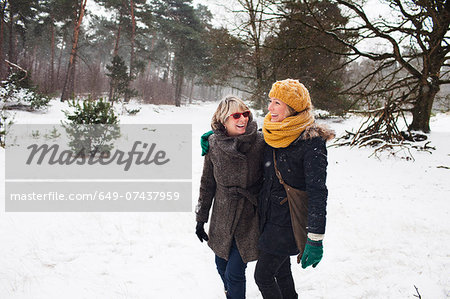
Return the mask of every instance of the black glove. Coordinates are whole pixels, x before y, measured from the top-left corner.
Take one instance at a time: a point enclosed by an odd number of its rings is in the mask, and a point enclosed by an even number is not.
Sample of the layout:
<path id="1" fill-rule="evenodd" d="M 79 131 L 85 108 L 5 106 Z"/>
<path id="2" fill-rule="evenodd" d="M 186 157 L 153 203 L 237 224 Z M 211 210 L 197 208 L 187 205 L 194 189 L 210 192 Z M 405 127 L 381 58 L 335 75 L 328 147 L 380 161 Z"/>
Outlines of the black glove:
<path id="1" fill-rule="evenodd" d="M 204 228 L 204 222 L 197 222 L 196 229 L 196 234 L 200 241 L 203 242 L 203 240 L 207 241 L 209 240 L 208 236 L 205 231 Z"/>

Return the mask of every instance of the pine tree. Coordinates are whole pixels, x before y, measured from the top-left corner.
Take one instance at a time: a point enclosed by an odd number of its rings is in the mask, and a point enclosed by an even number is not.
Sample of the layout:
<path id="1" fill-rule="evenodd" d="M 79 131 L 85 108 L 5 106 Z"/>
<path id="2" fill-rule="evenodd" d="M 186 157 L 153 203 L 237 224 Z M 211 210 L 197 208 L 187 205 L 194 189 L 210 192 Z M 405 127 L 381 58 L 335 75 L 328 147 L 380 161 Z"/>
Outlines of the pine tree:
<path id="1" fill-rule="evenodd" d="M 75 72 L 75 67 L 78 48 L 78 42 L 80 33 L 81 25 L 85 12 L 87 0 L 81 0 L 80 6 L 76 7 L 75 14 L 77 16 L 77 20 L 74 27 L 73 35 L 72 48 L 69 60 L 69 63 L 63 88 L 61 97 L 61 101 L 65 101 L 71 96 L 72 96 L 74 92 Z"/>
<path id="2" fill-rule="evenodd" d="M 344 68 L 342 68 L 343 56 L 327 51 L 326 48 L 332 49 L 336 52 L 345 53 L 345 47 L 326 34 L 317 32 L 304 24 L 306 22 L 315 22 L 320 21 L 324 27 L 333 29 L 343 27 L 348 22 L 347 18 L 343 17 L 337 5 L 327 0 L 305 4 L 301 2 L 287 2 L 279 9 L 285 14 L 279 23 L 277 31 L 265 39 L 263 52 L 265 57 L 266 74 L 270 82 L 287 78 L 299 79 L 309 90 L 315 107 L 337 113 L 341 112 L 350 105 L 344 97 L 337 95 L 342 88 L 345 75 Z M 307 9 L 313 9 L 321 12 L 314 20 Z M 347 37 L 341 34 L 342 38 L 348 40 L 351 36 L 347 34 Z"/>
<path id="3" fill-rule="evenodd" d="M 129 76 L 127 67 L 124 60 L 118 55 L 113 57 L 111 64 L 106 66 L 107 70 L 110 72 L 106 74 L 110 79 L 110 90 L 109 101 L 113 101 L 117 100 L 117 96 L 122 95 L 128 97 L 132 95 L 133 91 L 129 87 L 131 80 L 130 76 Z"/>
<path id="4" fill-rule="evenodd" d="M 184 80 L 187 74 L 195 74 L 195 73 L 202 61 L 206 48 L 203 42 L 201 33 L 204 31 L 204 26 L 201 22 L 192 6 L 192 0 L 176 0 L 172 1 L 155 1 L 156 9 L 161 31 L 169 40 L 168 45 L 173 54 L 173 69 L 175 80 L 175 105 L 180 107 L 181 101 L 181 96 Z"/>

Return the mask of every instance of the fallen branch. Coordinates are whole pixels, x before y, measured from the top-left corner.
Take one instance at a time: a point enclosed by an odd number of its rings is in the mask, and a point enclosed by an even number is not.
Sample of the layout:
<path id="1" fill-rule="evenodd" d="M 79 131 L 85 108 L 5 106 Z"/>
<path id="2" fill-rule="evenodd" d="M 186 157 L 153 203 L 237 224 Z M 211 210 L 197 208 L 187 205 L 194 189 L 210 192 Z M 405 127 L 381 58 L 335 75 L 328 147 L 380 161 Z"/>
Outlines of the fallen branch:
<path id="1" fill-rule="evenodd" d="M 31 112 L 36 110 L 32 108 L 28 105 L 20 104 L 12 104 L 10 105 L 5 105 L 1 107 L 1 109 L 6 110 L 18 110 Z"/>
<path id="2" fill-rule="evenodd" d="M 361 114 L 369 114 L 379 112 L 385 109 L 383 108 L 385 107 L 380 107 L 382 108 L 379 108 L 371 110 L 351 110 L 347 111 L 350 113 Z"/>
<path id="3" fill-rule="evenodd" d="M 422 151 L 425 151 L 429 153 L 433 153 L 429 150 L 436 150 L 436 148 L 432 146 L 427 146 L 432 142 L 429 141 L 424 144 L 426 145 L 421 146 L 417 145 L 413 145 L 412 147 Z"/>
<path id="4" fill-rule="evenodd" d="M 421 299 L 421 296 L 419 292 L 417 287 L 414 285 L 415 289 L 417 293 L 418 294 L 413 296 L 416 297 L 420 299 Z"/>
<path id="5" fill-rule="evenodd" d="M 27 70 L 24 69 L 18 65 L 9 61 L 10 60 L 4 59 L 5 62 L 12 66 L 17 68 L 25 73 L 25 76 L 19 80 L 18 81 L 18 82 L 22 81 L 27 78 L 28 74 Z"/>
<path id="6" fill-rule="evenodd" d="M 392 155 L 395 155 L 402 151 L 405 152 L 407 160 L 415 160 L 411 153 L 410 148 L 413 148 L 431 153 L 430 149 L 435 151 L 435 147 L 429 146 L 429 142 L 422 146 L 418 145 L 413 145 L 408 142 L 416 142 L 423 141 L 427 139 L 426 135 L 409 131 L 401 131 L 398 126 L 399 119 L 403 119 L 407 128 L 406 120 L 403 111 L 397 102 L 388 98 L 384 107 L 366 111 L 360 111 L 352 110 L 353 113 L 364 113 L 369 115 L 355 132 L 347 131 L 342 137 L 338 138 L 332 146 L 356 146 L 360 148 L 369 146 L 374 148 L 374 152 L 369 156 L 374 156 L 378 158 L 380 151 L 390 150 Z M 396 148 L 400 150 L 391 151 Z"/>
<path id="7" fill-rule="evenodd" d="M 445 166 L 439 165 L 441 166 L 437 166 L 437 168 L 448 169 L 450 169 L 450 167 L 446 166 Z"/>

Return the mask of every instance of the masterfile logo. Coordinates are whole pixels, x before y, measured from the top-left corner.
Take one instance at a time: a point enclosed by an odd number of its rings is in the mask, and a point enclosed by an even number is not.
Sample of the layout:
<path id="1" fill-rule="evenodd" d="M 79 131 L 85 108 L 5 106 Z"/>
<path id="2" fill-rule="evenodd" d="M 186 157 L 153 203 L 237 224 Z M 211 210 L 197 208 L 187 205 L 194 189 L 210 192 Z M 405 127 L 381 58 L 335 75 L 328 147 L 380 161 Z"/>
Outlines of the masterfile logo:
<path id="1" fill-rule="evenodd" d="M 8 137 L 5 155 L 6 161 L 6 182 L 5 211 L 11 211 L 191 211 L 192 149 L 192 125 L 86 125 L 78 126 L 21 124 L 11 126 Z"/>
<path id="2" fill-rule="evenodd" d="M 139 165 L 143 164 L 148 165 L 152 163 L 156 165 L 163 165 L 169 162 L 171 160 L 166 157 L 166 152 L 162 150 L 157 151 L 154 156 L 153 153 L 157 143 L 153 143 L 149 146 L 147 143 L 139 141 L 135 141 L 130 151 L 126 152 L 119 150 L 115 150 L 112 154 L 108 151 L 106 154 L 98 151 L 97 147 L 86 157 L 84 149 L 83 149 L 78 152 L 70 150 L 64 150 L 60 151 L 60 147 L 57 143 L 50 146 L 47 144 L 38 145 L 34 143 L 26 148 L 30 150 L 30 154 L 26 162 L 27 165 L 31 165 L 33 162 L 39 165 L 46 163 L 53 165 L 57 164 L 62 165 L 70 165 L 74 164 L 81 165 L 93 165 L 97 163 L 101 165 L 108 165 L 114 163 L 120 165 L 124 165 L 124 170 L 128 171 L 133 164 Z M 138 149 L 142 146 L 142 150 Z"/>
<path id="3" fill-rule="evenodd" d="M 116 126 L 112 129 L 105 125 L 86 125 L 82 128 L 77 128 L 76 134 L 62 125 L 25 125 L 19 124 L 11 126 L 7 136 L 6 158 L 6 179 L 13 179 L 133 179 L 191 179 L 192 174 L 191 143 L 192 130 L 191 125 L 168 124 L 148 125 L 124 125 Z M 115 134 L 110 134 L 113 129 Z"/>

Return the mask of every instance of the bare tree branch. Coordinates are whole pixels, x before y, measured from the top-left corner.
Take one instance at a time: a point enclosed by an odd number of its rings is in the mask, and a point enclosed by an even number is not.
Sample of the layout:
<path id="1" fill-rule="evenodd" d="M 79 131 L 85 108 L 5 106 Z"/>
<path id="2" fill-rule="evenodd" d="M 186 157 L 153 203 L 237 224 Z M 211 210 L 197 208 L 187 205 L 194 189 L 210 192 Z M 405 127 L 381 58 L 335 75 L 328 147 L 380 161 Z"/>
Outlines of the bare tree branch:
<path id="1" fill-rule="evenodd" d="M 414 67 L 410 64 L 405 61 L 401 55 L 400 48 L 398 44 L 394 38 L 389 35 L 382 32 L 371 23 L 367 16 L 362 9 L 353 4 L 343 0 L 335 0 L 339 3 L 347 7 L 352 10 L 361 17 L 364 21 L 367 27 L 377 36 L 384 39 L 388 40 L 392 45 L 394 49 L 394 56 L 398 62 L 402 64 L 410 73 L 419 78 L 421 77 L 421 73 Z"/>

